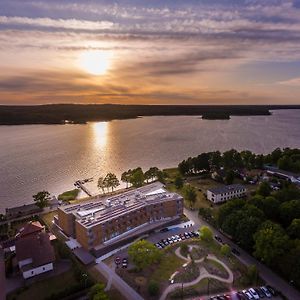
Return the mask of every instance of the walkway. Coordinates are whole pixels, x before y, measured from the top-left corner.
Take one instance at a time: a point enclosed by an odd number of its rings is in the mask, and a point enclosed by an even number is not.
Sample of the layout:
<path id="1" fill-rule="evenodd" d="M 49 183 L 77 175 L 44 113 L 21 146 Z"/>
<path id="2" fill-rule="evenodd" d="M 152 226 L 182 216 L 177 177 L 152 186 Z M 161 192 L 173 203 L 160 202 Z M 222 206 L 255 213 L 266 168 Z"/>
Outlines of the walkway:
<path id="1" fill-rule="evenodd" d="M 208 278 L 215 279 L 222 282 L 230 284 L 233 282 L 233 274 L 226 264 L 225 264 L 220 260 L 216 257 L 214 255 L 208 254 L 207 257 L 204 257 L 195 261 L 195 263 L 200 263 L 204 261 L 204 259 L 214 260 L 215 261 L 222 265 L 229 275 L 228 278 L 223 278 L 216 275 L 211 274 L 203 267 L 199 267 L 200 274 L 197 278 L 192 281 L 187 283 L 183 283 L 183 288 L 184 288 L 196 285 L 198 283 L 202 280 Z M 160 300 L 165 300 L 170 292 L 174 291 L 177 289 L 182 288 L 182 283 L 176 283 L 168 286 L 164 291 L 160 298 Z M 192 261 L 189 254 L 188 257 L 185 257 L 180 254 L 180 247 L 179 247 L 175 250 L 175 254 L 180 258 L 184 260 L 189 264 Z M 198 246 L 192 245 L 191 248 L 196 247 L 200 248 Z M 170 277 L 173 278 L 176 272 Z"/>
<path id="2" fill-rule="evenodd" d="M 125 298 L 129 300 L 144 300 L 140 295 L 121 278 L 116 274 L 114 270 L 109 268 L 104 262 L 100 261 L 96 266 L 96 268 L 108 281 L 107 285 L 106 290 L 108 290 L 112 284 L 116 287 Z"/>

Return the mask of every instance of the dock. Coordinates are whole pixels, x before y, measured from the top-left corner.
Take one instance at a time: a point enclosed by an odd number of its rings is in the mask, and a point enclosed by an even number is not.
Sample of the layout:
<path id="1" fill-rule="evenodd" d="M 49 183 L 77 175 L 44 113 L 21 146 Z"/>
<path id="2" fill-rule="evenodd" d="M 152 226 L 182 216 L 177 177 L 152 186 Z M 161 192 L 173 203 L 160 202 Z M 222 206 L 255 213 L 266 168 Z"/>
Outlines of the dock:
<path id="1" fill-rule="evenodd" d="M 92 178 L 88 179 L 82 180 L 79 180 L 74 183 L 75 187 L 78 187 L 79 188 L 90 197 L 94 195 L 84 186 L 84 183 L 89 182 L 93 181 L 92 180 Z"/>

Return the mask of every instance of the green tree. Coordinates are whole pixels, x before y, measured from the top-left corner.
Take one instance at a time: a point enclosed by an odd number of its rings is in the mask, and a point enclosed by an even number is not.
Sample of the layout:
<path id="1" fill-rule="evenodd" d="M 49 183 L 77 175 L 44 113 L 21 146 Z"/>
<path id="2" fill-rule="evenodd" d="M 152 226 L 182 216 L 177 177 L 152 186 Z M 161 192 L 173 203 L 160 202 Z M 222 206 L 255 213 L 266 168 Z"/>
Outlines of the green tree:
<path id="1" fill-rule="evenodd" d="M 122 173 L 121 177 L 121 181 L 126 183 L 126 188 L 128 188 L 128 186 L 130 179 L 131 170 L 129 168 L 129 170 Z"/>
<path id="2" fill-rule="evenodd" d="M 110 188 L 113 190 L 111 191 L 115 190 L 113 189 L 120 185 L 119 181 L 116 175 L 112 173 L 108 173 L 105 177 L 103 181 L 105 186 L 109 189 Z"/>
<path id="3" fill-rule="evenodd" d="M 229 245 L 225 244 L 223 245 L 222 245 L 220 250 L 221 254 L 225 256 L 229 256 L 231 252 L 231 249 Z"/>
<path id="4" fill-rule="evenodd" d="M 262 208 L 265 214 L 268 219 L 276 220 L 278 218 L 280 203 L 275 197 L 270 196 L 263 199 L 262 204 Z"/>
<path id="5" fill-rule="evenodd" d="M 285 226 L 287 226 L 291 223 L 293 219 L 300 218 L 300 201 L 298 200 L 292 200 L 283 203 L 280 205 L 279 210 L 280 219 Z"/>
<path id="6" fill-rule="evenodd" d="M 183 179 L 181 175 L 177 175 L 175 179 L 174 183 L 177 189 L 181 189 L 183 187 L 184 183 Z"/>
<path id="7" fill-rule="evenodd" d="M 144 174 L 141 168 L 140 167 L 135 169 L 134 169 L 131 174 L 129 180 L 132 185 L 132 186 L 137 187 L 141 187 L 144 183 Z"/>
<path id="8" fill-rule="evenodd" d="M 221 206 L 219 210 L 218 209 L 217 220 L 219 225 L 221 228 L 223 224 L 229 215 L 233 212 L 239 210 L 244 206 L 246 202 L 244 200 L 240 199 L 231 199 L 233 200 L 229 201 Z"/>
<path id="9" fill-rule="evenodd" d="M 99 177 L 97 184 L 98 189 L 102 191 L 102 192 L 104 195 L 105 191 L 106 186 L 104 180 L 104 178 L 103 177 Z"/>
<path id="10" fill-rule="evenodd" d="M 165 183 L 165 179 L 167 178 L 167 173 L 163 171 L 160 170 L 158 171 L 156 176 L 158 181 L 162 183 Z"/>
<path id="11" fill-rule="evenodd" d="M 152 280 L 149 283 L 148 288 L 148 292 L 150 296 L 157 296 L 159 293 L 159 285 L 156 281 Z"/>
<path id="12" fill-rule="evenodd" d="M 152 180 L 152 173 L 150 168 L 149 170 L 147 170 L 144 174 L 144 179 L 146 180 L 147 184 L 151 178 Z"/>
<path id="13" fill-rule="evenodd" d="M 183 190 L 184 195 L 185 199 L 189 202 L 191 208 L 193 208 L 194 205 L 197 199 L 197 193 L 195 188 L 194 187 L 190 185 L 186 185 Z"/>
<path id="14" fill-rule="evenodd" d="M 153 264 L 158 262 L 161 258 L 162 253 L 159 249 L 155 247 L 155 245 L 146 240 L 140 240 L 130 245 L 128 249 L 128 254 L 130 258 L 133 262 L 139 271 Z"/>
<path id="15" fill-rule="evenodd" d="M 255 250 L 254 255 L 265 262 L 267 265 L 271 265 L 275 266 L 277 259 L 284 255 L 287 249 L 289 239 L 280 225 L 277 224 L 270 221 L 267 221 L 262 224 L 261 228 L 254 234 L 255 247 L 254 245 Z"/>
<path id="16" fill-rule="evenodd" d="M 300 241 L 300 220 L 299 218 L 297 219 L 293 219 L 293 220 L 290 225 L 287 229 L 287 231 L 290 237 L 294 239 L 299 239 Z"/>
<path id="17" fill-rule="evenodd" d="M 44 208 L 48 206 L 51 198 L 50 197 L 50 193 L 47 191 L 41 191 L 34 195 L 33 196 L 34 201 L 36 205 L 40 208 Z"/>
<path id="18" fill-rule="evenodd" d="M 98 283 L 94 285 L 93 285 L 90 290 L 88 294 L 89 299 L 92 300 L 109 300 L 109 298 L 107 294 L 105 293 L 104 289 L 105 287 L 103 283 Z"/>
<path id="19" fill-rule="evenodd" d="M 259 186 L 256 192 L 257 194 L 262 196 L 265 197 L 269 196 L 271 192 L 271 188 L 269 184 L 266 182 L 261 182 L 259 185 Z"/>
<path id="20" fill-rule="evenodd" d="M 225 183 L 228 185 L 232 184 L 234 180 L 235 176 L 235 174 L 233 170 L 231 170 L 227 172 L 225 179 Z"/>
<path id="21" fill-rule="evenodd" d="M 213 234 L 211 230 L 208 226 L 203 226 L 199 229 L 200 237 L 201 239 L 205 241 L 212 241 L 213 237 Z"/>

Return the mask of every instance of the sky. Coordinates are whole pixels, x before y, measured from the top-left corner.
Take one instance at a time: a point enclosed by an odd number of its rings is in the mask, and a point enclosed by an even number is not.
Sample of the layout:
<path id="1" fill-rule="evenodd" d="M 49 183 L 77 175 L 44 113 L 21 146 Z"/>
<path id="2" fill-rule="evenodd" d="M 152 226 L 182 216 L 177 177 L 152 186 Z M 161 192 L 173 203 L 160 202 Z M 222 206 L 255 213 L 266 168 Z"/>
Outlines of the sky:
<path id="1" fill-rule="evenodd" d="M 39 0 L 0 0 L 0 104 L 17 105 L 56 103 L 110 103 L 133 104 L 300 104 L 300 0 L 130 0 L 119 1 L 107 0 Z"/>

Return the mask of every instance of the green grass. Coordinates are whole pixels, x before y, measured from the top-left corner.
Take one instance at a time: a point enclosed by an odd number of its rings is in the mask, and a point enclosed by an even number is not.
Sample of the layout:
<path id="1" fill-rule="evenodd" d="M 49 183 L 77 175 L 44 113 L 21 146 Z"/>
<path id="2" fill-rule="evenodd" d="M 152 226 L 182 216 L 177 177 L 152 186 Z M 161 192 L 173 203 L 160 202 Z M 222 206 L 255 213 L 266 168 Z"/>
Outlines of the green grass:
<path id="1" fill-rule="evenodd" d="M 66 272 L 54 277 L 40 281 L 36 282 L 24 289 L 19 290 L 20 292 L 17 291 L 11 294 L 7 298 L 7 300 L 14 300 L 12 299 L 20 300 L 37 299 L 42 300 L 44 299 L 53 293 L 61 291 L 65 289 L 66 285 L 71 285 L 76 283 L 76 279 L 72 270 Z"/>
<path id="2" fill-rule="evenodd" d="M 68 201 L 75 200 L 77 197 L 80 191 L 79 189 L 72 189 L 74 190 L 70 190 L 63 193 L 58 196 L 58 200 L 64 201 Z"/>
<path id="3" fill-rule="evenodd" d="M 185 263 L 185 261 L 176 256 L 175 253 L 171 252 L 172 251 L 167 251 L 163 257 L 161 261 L 157 266 L 157 267 L 151 276 L 151 279 L 158 282 L 163 281 L 167 281 L 174 272 Z"/>

